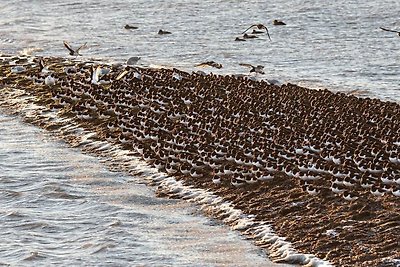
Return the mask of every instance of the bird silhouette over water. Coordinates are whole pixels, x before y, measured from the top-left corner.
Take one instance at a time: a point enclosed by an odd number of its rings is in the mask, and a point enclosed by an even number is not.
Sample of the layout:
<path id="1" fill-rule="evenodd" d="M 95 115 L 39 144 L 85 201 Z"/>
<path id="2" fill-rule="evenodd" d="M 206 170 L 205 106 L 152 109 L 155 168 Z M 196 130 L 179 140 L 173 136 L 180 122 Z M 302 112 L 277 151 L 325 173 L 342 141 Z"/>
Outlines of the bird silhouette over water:
<path id="1" fill-rule="evenodd" d="M 285 25 L 287 24 L 282 21 L 280 20 L 275 20 L 277 19 L 273 20 L 273 25 Z"/>
<path id="2" fill-rule="evenodd" d="M 235 41 L 247 41 L 243 38 L 241 37 L 237 37 L 236 36 Z"/>
<path id="3" fill-rule="evenodd" d="M 124 27 L 124 28 L 129 30 L 132 29 L 138 29 L 138 27 L 129 25 L 130 24 L 126 24 Z"/>
<path id="4" fill-rule="evenodd" d="M 399 34 L 397 35 L 400 36 L 400 31 L 392 30 L 381 27 L 379 28 L 385 31 L 392 32 Z"/>
<path id="5" fill-rule="evenodd" d="M 220 69 L 221 67 L 222 69 L 222 64 L 218 63 L 214 61 L 206 61 L 208 62 L 204 62 L 196 65 L 194 66 L 199 67 L 209 66 Z"/>
<path id="6" fill-rule="evenodd" d="M 244 35 L 243 33 L 243 38 L 246 39 L 253 39 L 258 38 L 258 36 L 245 33 Z"/>
<path id="7" fill-rule="evenodd" d="M 266 32 L 264 31 L 260 31 L 256 29 L 252 29 L 254 30 L 250 33 L 255 34 L 261 34 Z"/>
<path id="8" fill-rule="evenodd" d="M 250 73 L 251 73 L 255 72 L 253 73 L 265 74 L 264 70 L 263 72 L 264 66 L 260 65 L 254 66 L 250 64 L 244 63 L 239 63 L 239 65 L 246 67 L 252 68 L 250 69 Z"/>
<path id="9" fill-rule="evenodd" d="M 250 29 L 254 27 L 257 27 L 258 30 L 264 30 L 262 29 L 266 30 L 266 32 L 268 36 L 269 40 L 271 40 L 269 33 L 269 32 L 266 26 L 262 24 L 254 24 L 252 25 L 245 30 L 242 34 L 244 34 Z"/>
<path id="10" fill-rule="evenodd" d="M 159 35 L 171 34 L 171 32 L 160 29 L 158 32 Z"/>
<path id="11" fill-rule="evenodd" d="M 82 56 L 79 52 L 81 49 L 86 47 L 87 43 L 86 43 L 82 45 L 78 48 L 76 50 L 72 49 L 68 42 L 64 41 L 63 42 L 64 46 L 69 50 L 69 55 L 74 56 Z"/>

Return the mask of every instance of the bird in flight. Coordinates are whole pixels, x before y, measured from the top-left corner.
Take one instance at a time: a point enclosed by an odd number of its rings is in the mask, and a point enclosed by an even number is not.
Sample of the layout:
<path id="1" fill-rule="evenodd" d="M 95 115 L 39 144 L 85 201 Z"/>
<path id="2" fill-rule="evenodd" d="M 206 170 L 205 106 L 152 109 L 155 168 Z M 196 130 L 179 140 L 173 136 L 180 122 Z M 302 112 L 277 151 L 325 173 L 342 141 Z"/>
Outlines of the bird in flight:
<path id="1" fill-rule="evenodd" d="M 69 55 L 74 56 L 82 56 L 79 52 L 81 49 L 86 47 L 87 43 L 84 44 L 75 50 L 71 48 L 71 47 L 68 42 L 64 41 L 63 42 L 64 46 L 69 50 Z"/>
<path id="2" fill-rule="evenodd" d="M 50 72 L 48 68 L 46 67 L 43 59 L 41 57 L 39 60 L 39 72 L 42 73 L 48 73 Z"/>
<path id="3" fill-rule="evenodd" d="M 266 30 L 266 32 L 268 36 L 269 40 L 271 40 L 269 33 L 269 32 L 266 26 L 262 24 L 254 24 L 252 25 L 243 32 L 242 34 L 244 34 L 250 29 L 254 27 L 257 27 L 258 30 L 264 30 L 262 29 Z"/>
<path id="4" fill-rule="evenodd" d="M 250 64 L 244 63 L 239 63 L 240 66 L 248 67 L 251 68 L 250 71 L 251 74 L 253 72 L 261 74 L 265 74 L 264 70 L 263 72 L 264 66 L 260 65 L 254 66 Z"/>
<path id="5" fill-rule="evenodd" d="M 385 31 L 393 32 L 398 34 L 399 37 L 400 35 L 400 31 L 393 30 L 382 28 L 384 27 L 381 27 L 379 28 Z"/>
<path id="6" fill-rule="evenodd" d="M 218 63 L 214 61 L 206 61 L 208 62 L 204 62 L 196 65 L 194 66 L 199 67 L 209 66 L 220 69 L 221 67 L 222 69 L 222 64 Z"/>

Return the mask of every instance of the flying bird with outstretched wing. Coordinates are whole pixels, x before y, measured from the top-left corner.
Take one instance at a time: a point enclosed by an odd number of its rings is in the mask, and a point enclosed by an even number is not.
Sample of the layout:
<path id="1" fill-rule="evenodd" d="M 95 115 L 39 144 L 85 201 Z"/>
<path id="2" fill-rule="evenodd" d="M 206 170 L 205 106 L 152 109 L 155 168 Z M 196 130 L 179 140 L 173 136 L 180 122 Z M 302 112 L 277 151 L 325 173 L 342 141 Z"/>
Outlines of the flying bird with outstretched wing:
<path id="1" fill-rule="evenodd" d="M 86 43 L 82 45 L 78 48 L 76 50 L 72 49 L 72 48 L 69 44 L 68 42 L 64 41 L 63 42 L 63 43 L 65 47 L 69 52 L 69 55 L 74 56 L 83 56 L 78 52 L 82 49 L 86 47 L 87 43 Z"/>
<path id="2" fill-rule="evenodd" d="M 245 30 L 242 34 L 244 34 L 250 29 L 254 27 L 257 27 L 258 30 L 264 30 L 262 29 L 266 30 L 266 32 L 270 41 L 271 41 L 271 40 L 268 29 L 265 25 L 261 24 L 254 24 L 252 25 Z"/>
<path id="3" fill-rule="evenodd" d="M 264 70 L 263 72 L 264 66 L 260 65 L 255 66 L 251 64 L 243 63 L 239 63 L 240 66 L 249 67 L 250 69 L 250 73 L 252 73 L 265 74 Z"/>

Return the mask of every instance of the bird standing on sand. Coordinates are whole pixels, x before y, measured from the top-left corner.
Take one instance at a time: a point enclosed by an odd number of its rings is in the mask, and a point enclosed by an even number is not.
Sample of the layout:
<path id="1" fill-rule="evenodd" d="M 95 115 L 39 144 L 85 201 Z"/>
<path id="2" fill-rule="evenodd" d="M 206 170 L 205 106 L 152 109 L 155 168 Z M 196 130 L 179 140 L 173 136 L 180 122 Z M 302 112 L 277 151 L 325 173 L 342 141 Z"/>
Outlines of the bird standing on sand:
<path id="1" fill-rule="evenodd" d="M 357 195 L 353 193 L 348 191 L 344 191 L 343 194 L 343 198 L 348 201 L 353 201 L 358 199 L 358 196 Z"/>
<path id="2" fill-rule="evenodd" d="M 393 30 L 382 28 L 384 27 L 380 27 L 380 29 L 385 31 L 397 33 L 398 35 L 399 37 L 400 35 L 400 31 Z"/>
<path id="3" fill-rule="evenodd" d="M 262 24 L 254 24 L 252 25 L 243 32 L 242 34 L 244 34 L 250 29 L 254 27 L 257 27 L 257 29 L 261 30 L 265 29 L 267 34 L 269 38 L 270 41 L 271 39 L 269 33 L 269 32 L 266 26 Z"/>
<path id="4" fill-rule="evenodd" d="M 24 66 L 15 66 L 11 68 L 11 73 L 21 73 L 27 70 L 26 69 Z"/>
<path id="5" fill-rule="evenodd" d="M 55 84 L 55 78 L 50 75 L 46 77 L 45 80 L 45 85 L 50 86 L 56 85 Z"/>
<path id="6" fill-rule="evenodd" d="M 69 55 L 74 56 L 82 56 L 79 52 L 81 49 L 86 47 L 87 43 L 84 44 L 77 49 L 76 50 L 72 49 L 68 42 L 64 41 L 63 42 L 64 46 L 69 50 Z"/>

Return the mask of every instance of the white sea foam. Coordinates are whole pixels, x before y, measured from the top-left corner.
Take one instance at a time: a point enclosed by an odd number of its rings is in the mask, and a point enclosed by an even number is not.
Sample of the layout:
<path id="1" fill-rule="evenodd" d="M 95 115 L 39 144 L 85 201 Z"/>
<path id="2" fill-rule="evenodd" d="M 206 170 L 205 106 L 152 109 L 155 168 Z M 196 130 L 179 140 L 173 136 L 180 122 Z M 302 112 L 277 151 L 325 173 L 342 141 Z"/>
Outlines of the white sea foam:
<path id="1" fill-rule="evenodd" d="M 29 48 L 25 48 L 20 51 L 19 52 L 18 54 L 26 56 L 30 56 L 35 53 L 38 52 L 42 52 L 43 50 L 42 48 L 36 47 L 27 47 Z"/>

